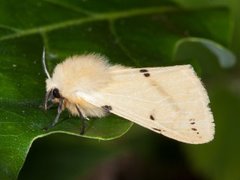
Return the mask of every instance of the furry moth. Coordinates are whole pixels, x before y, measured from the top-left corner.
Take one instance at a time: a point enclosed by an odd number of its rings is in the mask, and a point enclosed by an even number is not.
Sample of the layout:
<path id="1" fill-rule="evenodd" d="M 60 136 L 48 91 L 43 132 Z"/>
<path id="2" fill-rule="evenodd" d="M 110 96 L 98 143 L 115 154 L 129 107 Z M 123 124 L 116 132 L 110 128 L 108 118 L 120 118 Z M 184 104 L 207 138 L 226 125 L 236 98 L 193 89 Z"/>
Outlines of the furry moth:
<path id="1" fill-rule="evenodd" d="M 45 61 L 45 50 L 43 53 L 43 63 L 45 72 L 47 76 L 46 85 L 45 109 L 49 108 L 48 101 L 54 103 L 58 103 L 58 112 L 56 117 L 50 126 L 53 127 L 58 123 L 61 112 L 66 108 L 73 116 L 80 116 L 83 121 L 89 117 L 102 117 L 106 115 L 110 112 L 151 130 L 155 132 L 176 140 L 187 143 L 196 144 L 206 143 L 212 140 L 214 136 L 214 124 L 213 116 L 208 106 L 209 100 L 207 93 L 193 69 L 190 65 L 181 65 L 166 67 L 158 67 L 136 68 L 126 67 L 119 65 L 111 65 L 105 57 L 97 54 L 89 54 L 69 57 L 64 61 L 56 66 L 51 77 L 48 72 Z M 80 134 L 84 133 L 85 126 L 83 122 Z"/>

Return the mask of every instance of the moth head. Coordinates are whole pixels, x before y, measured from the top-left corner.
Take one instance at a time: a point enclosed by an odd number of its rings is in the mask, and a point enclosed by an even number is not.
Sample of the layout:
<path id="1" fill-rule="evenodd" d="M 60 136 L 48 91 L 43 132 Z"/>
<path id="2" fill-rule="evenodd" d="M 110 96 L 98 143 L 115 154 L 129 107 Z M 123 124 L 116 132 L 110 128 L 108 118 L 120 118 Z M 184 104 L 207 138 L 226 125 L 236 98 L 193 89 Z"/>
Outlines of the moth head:
<path id="1" fill-rule="evenodd" d="M 43 48 L 42 61 L 44 70 L 47 77 L 46 83 L 47 85 L 47 91 L 46 93 L 44 107 L 46 111 L 48 108 L 48 102 L 51 101 L 52 103 L 56 103 L 60 102 L 64 99 L 60 92 L 59 88 L 57 88 L 55 84 L 50 76 L 50 75 L 47 68 L 45 58 L 45 48 Z"/>
<path id="2" fill-rule="evenodd" d="M 44 107 L 46 111 L 48 108 L 48 102 L 51 101 L 53 103 L 58 103 L 62 100 L 64 99 L 59 91 L 59 89 L 57 88 L 53 88 L 46 92 L 45 101 Z"/>

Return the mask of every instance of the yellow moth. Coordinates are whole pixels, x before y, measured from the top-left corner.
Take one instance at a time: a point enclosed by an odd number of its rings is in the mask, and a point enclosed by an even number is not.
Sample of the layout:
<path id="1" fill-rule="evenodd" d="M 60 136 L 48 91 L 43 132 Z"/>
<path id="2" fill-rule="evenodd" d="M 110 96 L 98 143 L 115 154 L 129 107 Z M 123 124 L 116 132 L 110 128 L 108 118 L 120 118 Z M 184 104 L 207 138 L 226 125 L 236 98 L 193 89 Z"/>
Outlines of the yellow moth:
<path id="1" fill-rule="evenodd" d="M 119 65 L 111 65 L 105 57 L 97 54 L 89 54 L 69 57 L 64 61 L 56 66 L 51 78 L 47 70 L 45 60 L 45 51 L 43 51 L 43 59 L 44 69 L 47 76 L 46 85 L 46 90 L 45 109 L 48 109 L 48 101 L 59 104 L 57 116 L 50 127 L 53 127 L 59 121 L 59 117 L 62 111 L 66 108 L 72 115 L 79 116 L 84 120 L 90 117 L 102 117 L 110 113 L 112 113 L 129 120 L 144 127 L 168 137 L 182 142 L 194 144 L 206 143 L 212 140 L 214 135 L 214 127 L 213 116 L 208 106 L 209 100 L 207 93 L 193 69 L 190 65 L 181 65 L 166 67 L 156 67 L 136 68 L 126 67 Z M 84 134 L 84 123 L 80 134 Z"/>

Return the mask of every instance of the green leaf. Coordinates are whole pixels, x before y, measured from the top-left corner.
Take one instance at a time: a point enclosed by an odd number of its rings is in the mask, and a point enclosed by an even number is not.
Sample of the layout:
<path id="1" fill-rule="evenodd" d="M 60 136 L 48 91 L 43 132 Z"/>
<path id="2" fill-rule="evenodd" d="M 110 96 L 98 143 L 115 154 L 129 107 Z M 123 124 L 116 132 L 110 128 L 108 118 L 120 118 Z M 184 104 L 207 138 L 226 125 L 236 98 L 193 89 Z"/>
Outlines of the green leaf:
<path id="1" fill-rule="evenodd" d="M 240 16 L 239 8 L 240 4 L 240 1 L 236 0 L 231 0 L 228 2 L 230 7 L 231 7 L 232 13 L 232 30 L 231 43 L 231 47 L 235 53 L 239 60 L 240 56 L 240 50 L 239 41 L 238 41 L 240 38 L 240 20 L 239 22 Z"/>
<path id="2" fill-rule="evenodd" d="M 111 63 L 116 63 L 134 67 L 172 65 L 171 58 L 175 43 L 186 35 L 211 39 L 226 46 L 228 41 L 229 31 L 229 11 L 225 8 L 216 7 L 197 9 L 182 9 L 176 4 L 170 1 L 151 0 L 147 2 L 142 0 L 134 0 L 123 2 L 115 0 L 109 0 L 105 3 L 96 0 L 78 1 L 56 0 L 45 0 L 39 1 L 27 0 L 20 4 L 17 0 L 0 0 L 0 7 L 0 122 L 0 179 L 15 179 L 23 164 L 32 142 L 37 138 L 53 133 L 64 133 L 78 135 L 81 124 L 78 118 L 69 117 L 67 112 L 61 116 L 62 122 L 48 132 L 43 130 L 54 118 L 56 114 L 56 108 L 45 112 L 42 107 L 45 90 L 45 77 L 41 63 L 41 55 L 43 47 L 46 47 L 48 66 L 52 69 L 67 56 L 89 52 L 95 52 L 103 54 L 109 57 Z M 113 115 L 100 119 L 90 119 L 87 130 L 83 137 L 107 140 L 116 138 L 127 132 L 133 123 Z M 217 26 L 219 30 L 215 31 Z"/>
<path id="3" fill-rule="evenodd" d="M 217 67 L 219 66 L 215 65 L 218 61 L 218 63 L 221 68 L 229 68 L 233 67 L 236 63 L 236 58 L 234 54 L 232 52 L 221 45 L 213 41 L 207 39 L 194 37 L 190 37 L 188 38 L 184 38 L 178 41 L 176 44 L 173 55 L 173 61 L 183 61 L 187 62 L 192 60 L 198 63 L 198 68 L 202 69 L 201 68 L 201 67 L 205 70 L 203 71 L 208 71 L 208 73 L 213 71 L 213 67 Z"/>

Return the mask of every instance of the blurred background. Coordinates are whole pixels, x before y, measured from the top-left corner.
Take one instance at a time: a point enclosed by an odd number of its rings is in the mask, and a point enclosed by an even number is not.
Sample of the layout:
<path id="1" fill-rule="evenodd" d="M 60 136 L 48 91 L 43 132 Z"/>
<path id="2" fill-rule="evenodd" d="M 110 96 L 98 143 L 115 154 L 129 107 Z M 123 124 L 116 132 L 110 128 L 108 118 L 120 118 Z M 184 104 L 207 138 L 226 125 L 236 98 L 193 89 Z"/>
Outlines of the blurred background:
<path id="1" fill-rule="evenodd" d="M 205 179 L 210 179 L 210 174 L 205 174 L 203 170 L 199 170 L 194 164 L 191 159 L 191 155 L 186 152 L 185 149 L 193 145 L 186 145 L 164 137 L 139 127 L 136 124 L 128 133 L 119 139 L 108 141 L 104 141 L 92 140 L 65 135 L 53 135 L 36 141 L 31 149 L 26 162 L 20 174 L 20 179 L 68 179 L 109 180 L 127 180 L 138 179 L 142 180 L 149 179 L 194 179 L 198 180 Z M 208 145 L 200 145 L 193 148 L 192 152 L 200 150 L 199 148 L 203 149 L 204 148 L 199 146 L 210 146 Z M 207 157 L 202 156 L 206 164 L 208 163 Z"/>
<path id="2" fill-rule="evenodd" d="M 89 52 L 98 52 L 104 54 L 111 59 L 111 62 L 132 66 L 160 66 L 191 63 L 204 83 L 209 95 L 216 126 L 216 133 L 215 138 L 211 143 L 200 145 L 191 145 L 178 142 L 135 125 L 124 135 L 116 139 L 106 141 L 81 137 L 59 133 L 40 138 L 34 141 L 17 179 L 24 180 L 38 179 L 53 180 L 143 180 L 147 179 L 182 180 L 240 180 L 240 144 L 239 140 L 240 124 L 240 67 L 239 63 L 240 53 L 240 4 L 238 0 L 204 0 L 200 1 L 190 0 L 157 0 L 143 1 L 131 0 L 127 1 L 113 0 L 102 1 L 92 0 L 43 0 L 36 2 L 32 0 L 21 2 L 14 0 L 0 0 L 0 55 L 3 59 L 10 59 L 11 66 L 23 67 L 19 73 L 26 73 L 27 81 L 23 81 L 23 85 L 14 87 L 25 95 L 19 96 L 17 91 L 9 89 L 10 97 L 17 100 L 22 100 L 26 97 L 36 100 L 37 104 L 42 103 L 41 97 L 44 97 L 45 89 L 44 84 L 45 78 L 41 68 L 41 58 L 42 46 L 46 46 L 50 69 L 67 56 Z M 33 114 L 29 121 L 31 133 L 42 134 L 39 130 L 41 126 L 34 125 L 33 121 L 46 124 L 54 117 L 55 112 L 51 112 L 52 116 Z M 118 126 L 114 127 L 114 120 L 109 131 L 120 131 L 119 135 L 124 133 Z M 115 20 L 116 12 L 124 12 Z M 37 88 L 22 89 L 26 85 Z M 68 125 L 66 131 L 75 132 Z M 18 75 L 14 74 L 12 84 Z M 0 95 L 4 98 L 5 93 L 1 91 Z M 31 76 L 35 79 L 31 85 Z M 59 128 L 65 128 L 65 122 Z M 148 8 L 154 11 L 148 13 Z M 195 36 L 200 39 L 190 39 Z M 34 70 L 36 63 L 39 67 Z M 2 60 L 2 67 L 6 66 Z M 97 121 L 101 125 L 101 118 Z M 97 19 L 91 21 L 92 17 Z M 3 67 L 1 71 L 5 73 Z M 36 107 L 36 112 L 40 111 Z"/>

